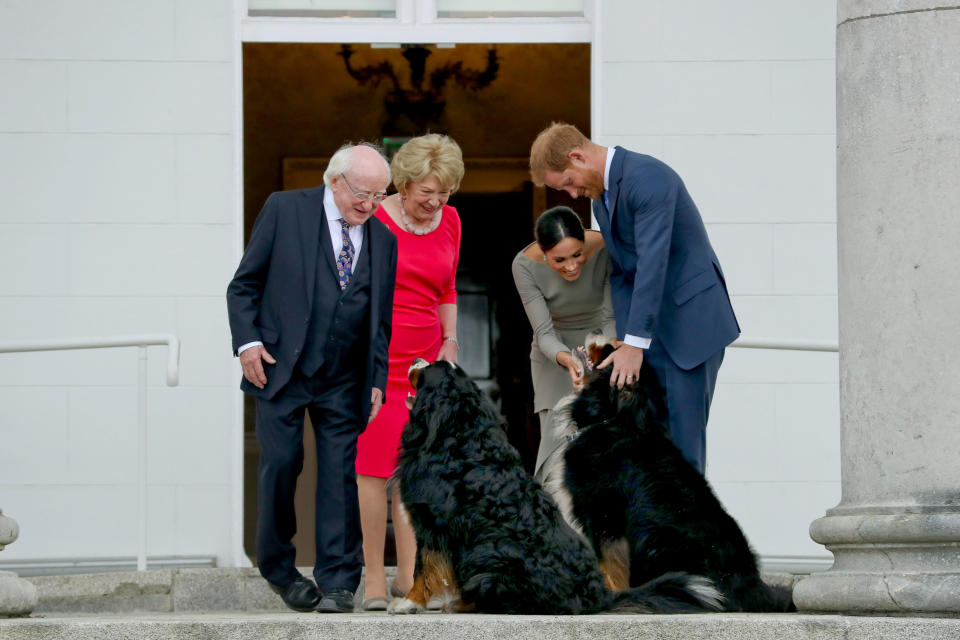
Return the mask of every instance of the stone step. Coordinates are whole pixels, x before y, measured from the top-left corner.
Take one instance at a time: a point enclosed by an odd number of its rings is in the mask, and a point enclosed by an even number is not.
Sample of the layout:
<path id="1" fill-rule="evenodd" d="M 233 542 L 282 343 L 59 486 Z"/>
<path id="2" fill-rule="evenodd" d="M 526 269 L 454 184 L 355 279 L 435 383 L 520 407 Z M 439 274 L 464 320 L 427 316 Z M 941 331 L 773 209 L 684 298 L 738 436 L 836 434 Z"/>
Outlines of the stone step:
<path id="1" fill-rule="evenodd" d="M 0 620 L 0 640 L 319 640 L 382 640 L 396 637 L 423 640 L 539 639 L 548 640 L 587 638 L 594 640 L 900 640 L 910 639 L 953 640 L 960 637 L 960 620 L 949 618 L 866 617 L 790 614 L 708 614 L 665 616 L 635 615 L 551 616 L 513 616 L 429 613 L 407 616 L 392 616 L 385 613 L 343 614 L 304 614 L 284 613 L 151 614 L 94 616 L 53 616 Z"/>
<path id="2" fill-rule="evenodd" d="M 278 612 L 288 611 L 279 596 L 273 592 L 255 568 L 183 568 L 155 570 L 83 574 L 46 575 L 24 578 L 36 586 L 39 598 L 33 614 L 121 614 L 125 613 Z M 789 585 L 797 578 L 791 574 L 768 574 L 763 575 L 769 583 Z M 388 578 L 393 578 L 395 567 L 386 567 Z M 362 581 L 356 598 L 359 603 L 363 589 Z M 310 569 L 301 567 L 300 572 L 309 577 Z"/>

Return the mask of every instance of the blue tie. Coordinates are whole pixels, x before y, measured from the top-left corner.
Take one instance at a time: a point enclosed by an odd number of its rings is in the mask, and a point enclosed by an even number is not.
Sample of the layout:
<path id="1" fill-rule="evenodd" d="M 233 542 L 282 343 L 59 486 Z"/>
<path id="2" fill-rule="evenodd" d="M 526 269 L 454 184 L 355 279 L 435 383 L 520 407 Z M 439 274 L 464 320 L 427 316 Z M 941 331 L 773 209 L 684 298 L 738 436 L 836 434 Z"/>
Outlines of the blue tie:
<path id="1" fill-rule="evenodd" d="M 345 289 L 349 283 L 352 273 L 352 261 L 354 257 L 355 249 L 351 241 L 348 231 L 349 225 L 346 220 L 342 219 L 340 221 L 342 232 L 342 248 L 337 259 L 338 279 L 341 290 Z"/>
<path id="2" fill-rule="evenodd" d="M 605 189 L 603 193 L 603 200 L 604 206 L 608 214 L 609 214 L 610 209 L 609 208 L 609 196 L 608 198 L 609 191 Z"/>

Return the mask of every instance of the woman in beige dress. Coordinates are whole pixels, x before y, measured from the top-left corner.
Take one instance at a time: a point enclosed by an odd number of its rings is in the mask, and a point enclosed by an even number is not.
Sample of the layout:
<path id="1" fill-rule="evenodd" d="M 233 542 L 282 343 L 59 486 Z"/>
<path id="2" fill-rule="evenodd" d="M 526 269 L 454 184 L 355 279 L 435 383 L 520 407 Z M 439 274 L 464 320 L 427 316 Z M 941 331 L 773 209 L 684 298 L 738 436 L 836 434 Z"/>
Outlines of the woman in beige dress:
<path id="1" fill-rule="evenodd" d="M 560 399 L 582 383 L 583 372 L 571 352 L 583 343 L 587 333 L 600 328 L 605 335 L 616 338 L 616 330 L 610 294 L 610 262 L 601 234 L 596 231 L 585 231 L 576 212 L 566 207 L 555 207 L 546 211 L 538 218 L 535 229 L 536 241 L 518 253 L 512 262 L 514 280 L 533 331 L 530 359 L 534 394 L 534 409 L 540 418 L 541 438 L 533 475 L 540 480 L 543 463 L 560 443 L 553 435 L 551 425 L 552 408 Z"/>

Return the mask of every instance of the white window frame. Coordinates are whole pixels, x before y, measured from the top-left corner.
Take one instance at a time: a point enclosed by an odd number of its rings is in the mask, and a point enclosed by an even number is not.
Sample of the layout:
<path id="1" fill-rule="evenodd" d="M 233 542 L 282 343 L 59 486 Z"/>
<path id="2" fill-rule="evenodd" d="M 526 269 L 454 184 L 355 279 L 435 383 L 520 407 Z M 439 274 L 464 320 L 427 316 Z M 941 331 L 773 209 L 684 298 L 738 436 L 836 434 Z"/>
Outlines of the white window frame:
<path id="1" fill-rule="evenodd" d="M 242 42 L 355 43 L 422 43 L 427 44 L 510 43 L 589 43 L 593 41 L 595 16 L 600 0 L 584 0 L 584 16 L 559 18 L 500 18 L 450 19 L 437 17 L 436 0 L 397 0 L 397 18 L 325 18 L 248 16 L 246 0 L 238 0 L 242 8 L 241 23 Z"/>

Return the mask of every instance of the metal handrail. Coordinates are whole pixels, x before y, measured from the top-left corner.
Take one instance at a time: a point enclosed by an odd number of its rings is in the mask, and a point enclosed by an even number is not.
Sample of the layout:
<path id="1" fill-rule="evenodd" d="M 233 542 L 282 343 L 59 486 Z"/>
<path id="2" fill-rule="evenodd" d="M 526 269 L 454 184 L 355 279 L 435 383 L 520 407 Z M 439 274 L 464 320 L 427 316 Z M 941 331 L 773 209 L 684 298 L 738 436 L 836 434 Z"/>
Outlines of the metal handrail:
<path id="1" fill-rule="evenodd" d="M 167 345 L 168 349 L 166 380 L 167 386 L 177 386 L 179 379 L 179 365 L 180 343 L 179 338 L 172 334 L 145 334 L 138 335 L 70 338 L 6 342 L 0 343 L 0 353 L 87 349 L 121 347 Z"/>
<path id="2" fill-rule="evenodd" d="M 131 347 L 138 347 L 138 479 L 139 511 L 137 568 L 139 572 L 146 570 L 147 526 L 147 381 L 147 346 L 167 345 L 167 361 L 166 384 L 171 387 L 177 386 L 179 379 L 179 365 L 180 343 L 179 338 L 172 334 L 145 334 L 138 335 L 91 337 L 22 341 L 0 343 L 0 353 Z"/>
<path id="3" fill-rule="evenodd" d="M 755 349 L 790 350 L 826 352 L 838 352 L 838 345 L 837 341 L 817 340 L 789 340 L 778 338 L 741 336 L 728 347 Z"/>

